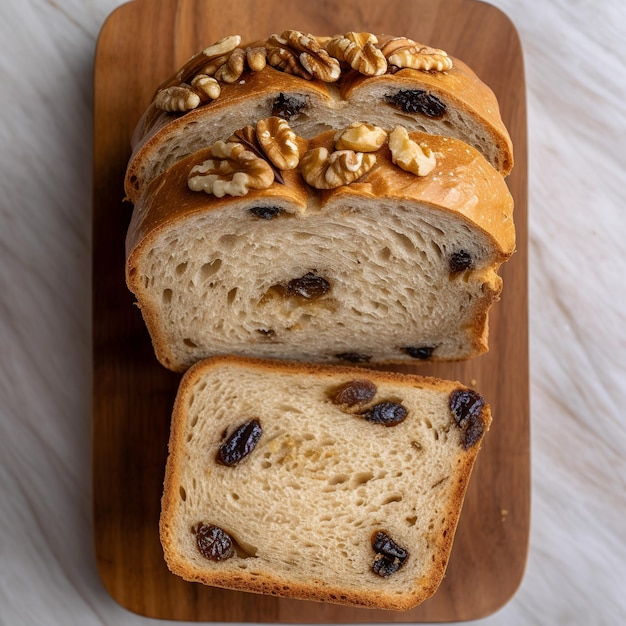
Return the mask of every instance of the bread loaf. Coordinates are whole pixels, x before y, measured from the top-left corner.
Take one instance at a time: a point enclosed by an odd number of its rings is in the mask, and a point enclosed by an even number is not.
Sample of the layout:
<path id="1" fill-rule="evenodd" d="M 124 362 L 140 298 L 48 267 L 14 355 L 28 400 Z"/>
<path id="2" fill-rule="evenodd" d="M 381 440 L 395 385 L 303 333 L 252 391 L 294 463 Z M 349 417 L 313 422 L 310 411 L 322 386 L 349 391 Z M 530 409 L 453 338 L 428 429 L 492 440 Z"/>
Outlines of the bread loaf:
<path id="1" fill-rule="evenodd" d="M 231 589 L 373 608 L 404 610 L 417 605 L 435 592 L 444 575 L 470 473 L 491 418 L 489 409 L 479 394 L 458 383 L 354 368 L 329 367 L 222 357 L 200 362 L 184 375 L 175 403 L 160 520 L 160 535 L 167 563 L 171 571 L 187 580 Z"/>
<path id="2" fill-rule="evenodd" d="M 311 138 L 326 130 L 343 128 L 353 122 L 369 122 L 390 131 L 399 123 L 408 129 L 459 138 L 477 149 L 505 176 L 514 165 L 511 140 L 501 119 L 497 101 L 493 93 L 466 64 L 442 51 L 424 46 L 406 38 L 379 37 L 366 33 L 350 33 L 337 37 L 315 37 L 294 31 L 286 31 L 261 42 L 242 46 L 239 37 L 227 37 L 194 57 L 163 85 L 137 125 L 133 140 L 133 151 L 127 171 L 125 187 L 128 198 L 135 202 L 149 182 L 177 161 L 213 143 L 243 126 L 273 115 L 285 118 L 301 136 Z"/>
<path id="3" fill-rule="evenodd" d="M 202 358 L 222 353 L 308 361 L 394 363 L 418 359 L 457 360 L 472 357 L 487 350 L 488 310 L 502 289 L 498 269 L 514 250 L 513 202 L 504 180 L 476 150 L 456 139 L 415 132 L 405 137 L 430 155 L 432 171 L 421 177 L 396 165 L 388 142 L 361 157 L 374 160 L 373 167 L 354 182 L 329 189 L 317 189 L 305 166 L 306 154 L 300 167 L 282 172 L 284 183 L 273 182 L 267 189 L 246 189 L 246 196 L 217 196 L 189 189 L 192 172 L 210 156 L 210 148 L 181 160 L 155 179 L 138 199 L 127 237 L 127 280 L 144 317 L 160 363 L 179 372 Z M 305 153 L 315 155 L 319 147 L 333 151 L 336 134 L 328 131 L 308 143 Z M 341 169 L 336 176 L 355 174 Z"/>

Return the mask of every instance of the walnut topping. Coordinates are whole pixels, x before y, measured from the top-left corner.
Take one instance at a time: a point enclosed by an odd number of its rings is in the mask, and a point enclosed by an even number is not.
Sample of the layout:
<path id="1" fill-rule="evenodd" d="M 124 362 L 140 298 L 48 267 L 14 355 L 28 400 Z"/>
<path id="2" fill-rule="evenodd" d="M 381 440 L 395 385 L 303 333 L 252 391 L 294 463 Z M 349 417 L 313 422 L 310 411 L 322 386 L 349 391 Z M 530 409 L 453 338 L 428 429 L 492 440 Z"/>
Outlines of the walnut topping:
<path id="1" fill-rule="evenodd" d="M 259 158 L 266 160 L 269 165 L 272 169 L 274 173 L 274 177 L 275 181 L 281 184 L 285 182 L 281 171 L 267 156 L 263 150 L 258 140 L 256 127 L 252 125 L 246 125 L 246 126 L 234 132 L 228 140 L 229 142 L 240 143 L 249 151 Z"/>
<path id="2" fill-rule="evenodd" d="M 410 39 L 401 37 L 391 39 L 382 46 L 381 51 L 385 57 L 389 66 L 400 68 L 408 68 L 425 71 L 446 71 L 451 69 L 453 65 L 453 61 L 445 51 L 420 44 Z"/>
<path id="3" fill-rule="evenodd" d="M 407 130 L 401 126 L 396 126 L 389 136 L 389 146 L 391 153 L 393 163 L 398 165 L 402 169 L 418 176 L 425 176 L 431 172 L 436 166 L 436 159 L 434 154 L 426 144 L 419 144 L 409 138 Z"/>
<path id="4" fill-rule="evenodd" d="M 203 50 L 202 54 L 208 59 L 211 58 L 216 58 L 229 53 L 236 49 L 241 44 L 241 37 L 238 35 L 232 35 L 224 38 L 215 43 Z"/>
<path id="5" fill-rule="evenodd" d="M 206 48 L 187 61 L 175 76 L 159 87 L 154 103 L 157 108 L 169 112 L 181 112 L 188 111 L 219 97 L 221 89 L 220 83 L 233 84 L 240 80 L 246 70 L 260 72 L 268 65 L 307 80 L 317 79 L 327 83 L 336 81 L 341 77 L 342 68 L 350 68 L 367 76 L 375 76 L 395 72 L 402 68 L 409 68 L 427 71 L 446 71 L 452 67 L 452 60 L 444 51 L 419 44 L 411 39 L 400 37 L 388 39 L 381 44 L 375 35 L 365 32 L 351 32 L 335 37 L 315 36 L 294 30 L 285 30 L 279 35 L 274 33 L 263 43 L 257 43 L 245 48 L 240 47 L 241 39 L 239 35 L 228 36 Z"/>
<path id="6" fill-rule="evenodd" d="M 189 174 L 188 185 L 192 191 L 203 191 L 221 198 L 225 195 L 238 196 L 245 196 L 250 189 L 268 189 L 274 181 L 274 173 L 269 164 L 239 143 L 229 143 L 222 141 L 217 141 L 210 149 L 211 158 L 206 160 L 201 164 L 193 167 Z"/>
<path id="7" fill-rule="evenodd" d="M 219 97 L 221 91 L 221 87 L 216 79 L 205 74 L 197 74 L 191 82 L 191 86 L 195 92 L 200 96 L 201 100 L 213 100 Z"/>
<path id="8" fill-rule="evenodd" d="M 384 74 L 387 69 L 387 61 L 381 51 L 374 45 L 378 43 L 378 39 L 373 35 L 369 33 L 360 33 L 350 32 L 342 36 L 336 37 L 331 39 L 325 44 L 325 48 L 330 55 L 345 63 L 362 74 L 370 76 L 374 76 Z"/>
<path id="9" fill-rule="evenodd" d="M 355 152 L 351 150 L 341 150 L 330 153 L 325 147 L 319 147 L 306 153 L 301 160 L 301 173 L 306 182 L 313 187 L 319 189 L 333 189 L 353 182 L 369 171 L 373 166 L 377 157 L 371 153 Z"/>
<path id="10" fill-rule="evenodd" d="M 240 48 L 235 48 L 226 58 L 222 57 L 224 61 L 215 71 L 214 76 L 216 79 L 226 83 L 234 83 L 240 78 L 246 65 L 246 56 L 244 51 Z"/>
<path id="11" fill-rule="evenodd" d="M 299 76 L 308 80 L 315 78 L 327 82 L 334 82 L 340 77 L 341 71 L 339 61 L 329 55 L 327 51 L 323 49 L 314 36 L 293 30 L 286 30 L 280 35 L 274 34 L 268 40 L 266 45 L 267 51 L 267 62 L 271 65 L 286 72 Z"/>
<path id="12" fill-rule="evenodd" d="M 181 112 L 191 110 L 197 107 L 201 101 L 200 97 L 190 85 L 184 84 L 169 87 L 159 90 L 155 98 L 155 105 L 157 108 L 167 112 Z"/>
<path id="13" fill-rule="evenodd" d="M 375 152 L 384 144 L 387 139 L 387 133 L 381 128 L 371 124 L 355 122 L 341 132 L 336 136 L 335 145 L 335 150 L 352 150 L 360 152 Z"/>
<path id="14" fill-rule="evenodd" d="M 240 45 L 242 38 L 238 35 L 232 35 L 224 38 L 201 51 L 186 62 L 176 75 L 176 80 L 180 83 L 189 82 L 196 74 L 200 72 L 201 68 L 213 60 L 229 53 Z"/>
<path id="15" fill-rule="evenodd" d="M 266 67 L 267 61 L 267 49 L 263 46 L 252 46 L 254 47 L 249 47 L 245 50 L 248 67 L 253 71 L 257 72 L 262 70 Z"/>
<path id="16" fill-rule="evenodd" d="M 240 36 L 236 35 L 226 37 L 205 49 L 188 60 L 178 72 L 174 78 L 160 87 L 155 98 L 154 103 L 157 108 L 167 112 L 179 112 L 188 111 L 196 108 L 202 103 L 217 98 L 220 93 L 220 88 L 215 79 L 210 78 L 211 74 L 203 69 L 210 66 L 217 59 L 228 58 L 228 54 L 238 47 L 241 40 Z"/>
<path id="17" fill-rule="evenodd" d="M 261 71 L 266 65 L 266 51 L 264 47 L 254 46 L 246 48 L 236 48 L 225 54 L 214 58 L 202 68 L 202 72 L 208 75 L 213 76 L 218 80 L 225 83 L 230 84 L 234 83 L 240 79 L 244 71 L 248 68 L 254 71 Z"/>
<path id="18" fill-rule="evenodd" d="M 291 170 L 298 166 L 300 158 L 306 149 L 308 142 L 297 135 L 290 127 L 286 121 L 278 117 L 271 117 L 257 121 L 256 136 L 260 146 L 267 157 L 279 170 Z"/>

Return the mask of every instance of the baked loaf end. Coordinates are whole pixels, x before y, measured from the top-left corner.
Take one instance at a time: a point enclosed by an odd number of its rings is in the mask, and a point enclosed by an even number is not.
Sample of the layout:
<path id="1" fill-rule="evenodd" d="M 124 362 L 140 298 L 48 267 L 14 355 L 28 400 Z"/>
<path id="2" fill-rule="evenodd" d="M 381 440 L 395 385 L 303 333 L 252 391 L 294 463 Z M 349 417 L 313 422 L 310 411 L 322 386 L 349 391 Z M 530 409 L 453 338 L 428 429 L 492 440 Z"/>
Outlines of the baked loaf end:
<path id="1" fill-rule="evenodd" d="M 351 368 L 315 366 L 218 356 L 197 364 L 184 375 L 174 408 L 160 524 L 161 540 L 169 569 L 185 579 L 223 588 L 381 609 L 407 610 L 432 596 L 443 578 L 469 477 L 483 437 L 491 422 L 489 408 L 478 394 L 459 383 Z"/>
<path id="2" fill-rule="evenodd" d="M 180 372 L 202 358 L 222 353 L 321 362 L 404 362 L 417 359 L 458 360 L 478 355 L 487 349 L 488 311 L 502 289 L 498 268 L 514 251 L 513 201 L 503 179 L 476 150 L 455 139 L 411 132 L 410 137 L 436 154 L 436 168 L 426 176 L 417 176 L 393 165 L 387 144 L 374 153 L 375 165 L 354 183 L 321 191 L 306 184 L 298 170 L 284 171 L 285 184 L 274 183 L 265 190 L 250 190 L 244 197 L 216 197 L 188 189 L 189 171 L 207 156 L 203 151 L 174 165 L 151 184 L 136 205 L 127 239 L 127 282 L 140 307 L 161 364 Z M 311 141 L 309 148 L 332 147 L 335 133 L 328 132 Z"/>
<path id="3" fill-rule="evenodd" d="M 272 115 L 286 119 L 300 135 L 311 138 L 328 129 L 340 129 L 355 121 L 372 123 L 389 130 L 399 123 L 410 129 L 459 138 L 480 151 L 503 176 L 508 175 L 513 167 L 513 151 L 510 136 L 502 120 L 497 100 L 492 90 L 463 62 L 437 50 L 403 37 L 378 36 L 368 33 L 349 33 L 344 37 L 317 37 L 292 30 L 253 44 L 242 44 L 234 37 L 224 38 L 232 42 L 223 54 L 225 43 L 215 44 L 192 59 L 161 87 L 136 127 L 133 139 L 133 153 L 128 165 L 125 182 L 126 196 L 134 203 L 149 183 L 175 162 L 247 124 Z M 207 98 L 195 85 L 198 78 L 213 81 L 219 92 L 215 99 Z M 352 55 L 351 65 L 341 52 L 343 48 L 362 60 L 378 59 L 383 65 L 359 64 Z M 262 63 L 254 69 L 241 59 L 246 53 L 263 57 Z M 314 66 L 301 67 L 298 58 L 313 59 Z M 217 49 L 222 53 L 217 59 L 211 56 Z M 226 73 L 220 65 L 230 62 Z M 237 64 L 239 60 L 238 73 L 231 73 Z M 274 55 L 278 47 L 285 54 Z M 164 107 L 163 100 L 175 109 Z"/>

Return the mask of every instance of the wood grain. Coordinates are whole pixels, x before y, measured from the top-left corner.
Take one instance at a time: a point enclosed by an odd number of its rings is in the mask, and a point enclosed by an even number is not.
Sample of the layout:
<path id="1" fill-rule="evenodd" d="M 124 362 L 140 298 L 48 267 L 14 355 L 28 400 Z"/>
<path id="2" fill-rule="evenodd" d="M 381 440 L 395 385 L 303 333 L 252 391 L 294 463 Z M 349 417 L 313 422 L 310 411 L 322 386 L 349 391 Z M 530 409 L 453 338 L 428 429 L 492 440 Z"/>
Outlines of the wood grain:
<path id="1" fill-rule="evenodd" d="M 226 5 L 218 0 L 138 0 L 117 9 L 103 26 L 96 51 L 94 103 L 93 301 L 93 492 L 95 553 L 101 578 L 112 597 L 127 609 L 146 616 L 176 620 L 311 623 L 460 621 L 480 618 L 500 608 L 513 595 L 523 576 L 528 546 L 530 498 L 530 447 L 528 377 L 527 189 L 526 107 L 522 49 L 515 29 L 504 13 L 486 4 L 470 0 L 414 0 L 318 2 L 232 0 Z M 472 476 L 446 577 L 434 597 L 409 612 L 382 612 L 224 591 L 185 582 L 170 574 L 163 561 L 157 527 L 171 411 L 179 377 L 157 365 L 139 312 L 124 284 L 124 238 L 132 207 L 123 200 L 123 174 L 130 152 L 130 134 L 158 84 L 196 51 L 228 34 L 239 33 L 246 41 L 288 28 L 324 35 L 352 30 L 407 35 L 464 59 L 495 91 L 515 146 L 516 168 L 507 180 L 516 203 L 517 254 L 503 267 L 504 291 L 490 318 L 490 353 L 466 363 L 407 367 L 401 369 L 459 380 L 478 389 L 491 404 L 494 421 Z"/>

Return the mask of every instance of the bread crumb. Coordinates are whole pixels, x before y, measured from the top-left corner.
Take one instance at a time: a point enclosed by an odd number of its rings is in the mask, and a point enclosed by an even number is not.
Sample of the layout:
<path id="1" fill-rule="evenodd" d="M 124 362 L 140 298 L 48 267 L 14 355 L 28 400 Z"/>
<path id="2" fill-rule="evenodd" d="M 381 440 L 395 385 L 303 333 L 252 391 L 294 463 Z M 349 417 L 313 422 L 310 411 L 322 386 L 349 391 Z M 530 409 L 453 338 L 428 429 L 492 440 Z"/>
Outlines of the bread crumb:
<path id="1" fill-rule="evenodd" d="M 508 514 L 508 510 L 506 509 L 501 509 L 501 522 L 505 522 L 507 518 Z"/>

